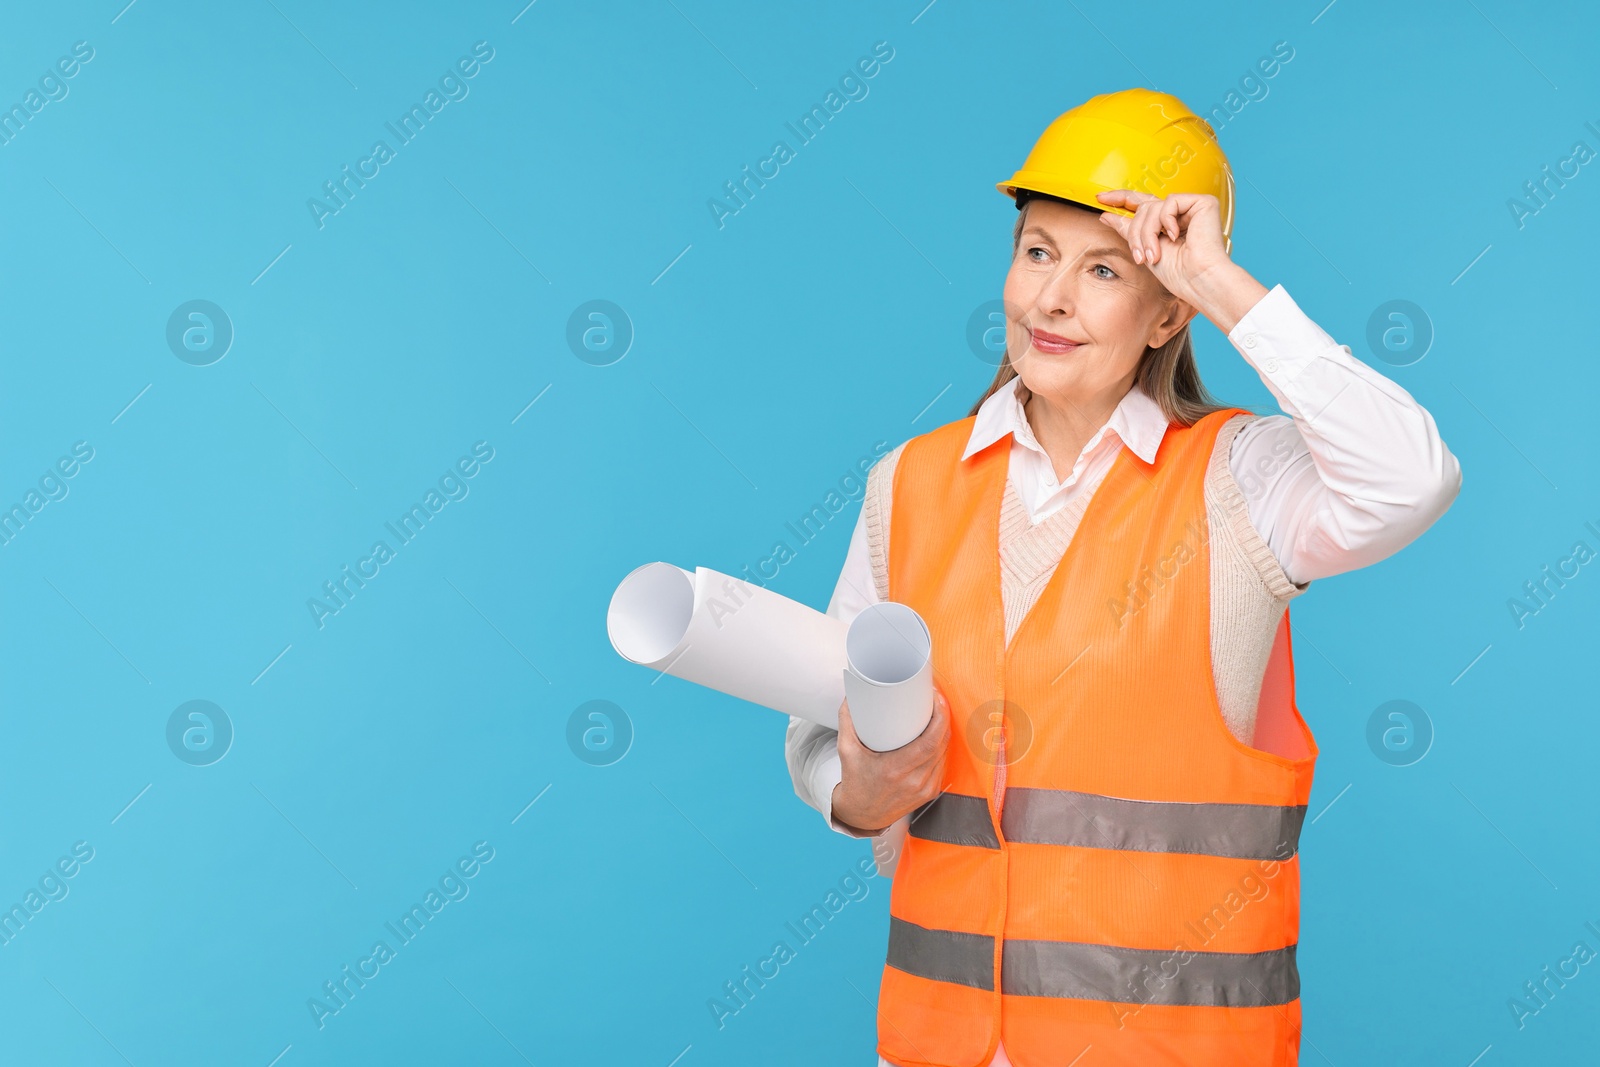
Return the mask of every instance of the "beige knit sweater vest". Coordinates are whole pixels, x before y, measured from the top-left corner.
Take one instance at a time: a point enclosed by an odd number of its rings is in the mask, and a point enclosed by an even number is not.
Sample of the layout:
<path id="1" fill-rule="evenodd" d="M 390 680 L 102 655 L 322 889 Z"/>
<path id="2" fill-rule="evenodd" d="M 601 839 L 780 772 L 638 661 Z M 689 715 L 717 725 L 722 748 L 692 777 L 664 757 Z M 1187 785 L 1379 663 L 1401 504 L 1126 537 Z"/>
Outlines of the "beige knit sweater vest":
<path id="1" fill-rule="evenodd" d="M 1309 587 L 1293 583 L 1249 519 L 1244 496 L 1229 468 L 1228 457 L 1234 436 L 1254 416 L 1240 415 L 1230 419 L 1219 432 L 1208 469 L 1205 489 L 1210 553 L 1211 610 L 1210 637 L 1213 676 L 1222 713 L 1231 732 L 1247 745 L 1253 743 L 1259 692 L 1277 628 L 1288 601 Z M 1081 492 L 1065 507 L 1033 525 L 1008 476 L 999 521 L 1002 591 L 1007 643 L 1042 592 L 1075 533 L 1093 492 Z M 863 507 L 874 583 L 879 600 L 888 600 L 888 542 L 894 470 L 905 444 L 900 445 L 871 468 Z"/>

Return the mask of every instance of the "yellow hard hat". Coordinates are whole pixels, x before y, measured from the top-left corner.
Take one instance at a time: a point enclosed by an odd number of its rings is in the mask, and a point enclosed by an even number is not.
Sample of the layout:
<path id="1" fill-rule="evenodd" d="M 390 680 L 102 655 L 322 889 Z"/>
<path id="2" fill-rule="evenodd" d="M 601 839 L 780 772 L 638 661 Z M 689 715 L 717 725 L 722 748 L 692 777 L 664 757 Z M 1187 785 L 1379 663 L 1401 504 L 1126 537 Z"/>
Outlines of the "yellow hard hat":
<path id="1" fill-rule="evenodd" d="M 1042 193 L 1132 218 L 1135 211 L 1098 202 L 1097 192 L 1127 188 L 1162 196 L 1177 192 L 1211 194 L 1219 201 L 1225 245 L 1231 253 L 1234 189 L 1232 171 L 1210 125 L 1173 95 L 1136 88 L 1096 96 L 1057 117 L 1041 135 L 1020 170 L 996 188 L 1014 198 L 1018 189 Z"/>

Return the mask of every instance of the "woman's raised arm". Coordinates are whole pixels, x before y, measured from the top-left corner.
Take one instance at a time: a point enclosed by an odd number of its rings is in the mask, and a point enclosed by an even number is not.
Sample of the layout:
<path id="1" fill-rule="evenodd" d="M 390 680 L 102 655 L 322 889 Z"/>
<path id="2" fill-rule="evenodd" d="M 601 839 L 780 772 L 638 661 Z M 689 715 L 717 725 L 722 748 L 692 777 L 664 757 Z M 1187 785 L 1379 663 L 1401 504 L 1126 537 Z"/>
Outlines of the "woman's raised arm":
<path id="1" fill-rule="evenodd" d="M 1229 467 L 1245 494 L 1250 521 L 1294 583 L 1299 584 L 1375 563 L 1410 543 L 1442 515 L 1459 492 L 1461 467 L 1442 441 L 1432 417 L 1403 388 L 1360 361 L 1304 314 L 1280 284 L 1269 290 L 1229 257 L 1215 196 L 1179 192 L 1164 198 L 1127 189 L 1098 194 L 1101 202 L 1135 210 L 1133 218 L 1103 213 L 1100 220 L 1126 239 L 1137 262 L 1145 263 L 1167 290 L 1215 323 L 1258 373 L 1287 415 L 1262 417 L 1239 432 L 1231 447 Z"/>
<path id="2" fill-rule="evenodd" d="M 1460 464 L 1443 442 L 1433 418 L 1405 389 L 1360 361 L 1304 314 L 1280 284 L 1251 307 L 1227 335 L 1231 343 L 1259 374 L 1286 414 L 1266 416 L 1246 426 L 1234 439 L 1229 465 L 1246 498 L 1250 519 L 1292 581 L 1299 584 L 1373 564 L 1401 550 L 1434 523 L 1457 497 L 1461 481 Z"/>

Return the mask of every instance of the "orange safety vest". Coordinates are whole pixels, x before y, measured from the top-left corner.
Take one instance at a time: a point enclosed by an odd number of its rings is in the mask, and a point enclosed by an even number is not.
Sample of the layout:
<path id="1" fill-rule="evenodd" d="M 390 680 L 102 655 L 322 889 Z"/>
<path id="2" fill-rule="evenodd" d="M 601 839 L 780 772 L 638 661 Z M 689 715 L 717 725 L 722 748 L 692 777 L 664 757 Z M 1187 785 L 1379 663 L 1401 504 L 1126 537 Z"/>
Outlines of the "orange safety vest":
<path id="1" fill-rule="evenodd" d="M 888 565 L 889 598 L 915 608 L 931 629 L 935 680 L 950 702 L 951 738 L 940 796 L 913 815 L 891 891 L 889 940 L 878 1013 L 879 1054 L 903 1067 L 978 1067 L 989 1063 L 1001 1038 L 1015 1067 L 1065 1067 L 1090 1048 L 1084 1066 L 1289 1067 L 1297 1062 L 1301 1019 L 1295 954 L 1299 920 L 1297 841 L 1310 796 L 1317 746 L 1295 705 L 1287 613 L 1280 624 L 1263 685 L 1255 749 L 1233 737 L 1220 711 L 1211 663 L 1209 538 L 1203 486 L 1217 432 L 1237 408 L 1168 429 L 1152 465 L 1122 448 L 1041 596 L 1006 645 L 997 531 L 1011 448 L 1008 437 L 961 461 L 974 416 L 950 423 L 908 441 L 894 473 Z"/>

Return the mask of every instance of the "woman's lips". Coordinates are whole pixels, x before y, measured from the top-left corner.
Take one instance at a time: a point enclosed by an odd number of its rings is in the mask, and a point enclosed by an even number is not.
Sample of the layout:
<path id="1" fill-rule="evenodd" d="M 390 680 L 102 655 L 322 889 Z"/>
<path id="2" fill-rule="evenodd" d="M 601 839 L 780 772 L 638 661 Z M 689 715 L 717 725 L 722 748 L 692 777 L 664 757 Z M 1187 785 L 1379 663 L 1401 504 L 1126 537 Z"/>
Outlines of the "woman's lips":
<path id="1" fill-rule="evenodd" d="M 1064 354 L 1072 352 L 1084 343 L 1035 329 L 1030 331 L 1033 347 L 1042 352 L 1050 354 Z"/>

